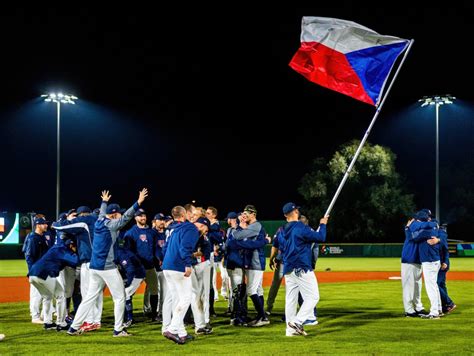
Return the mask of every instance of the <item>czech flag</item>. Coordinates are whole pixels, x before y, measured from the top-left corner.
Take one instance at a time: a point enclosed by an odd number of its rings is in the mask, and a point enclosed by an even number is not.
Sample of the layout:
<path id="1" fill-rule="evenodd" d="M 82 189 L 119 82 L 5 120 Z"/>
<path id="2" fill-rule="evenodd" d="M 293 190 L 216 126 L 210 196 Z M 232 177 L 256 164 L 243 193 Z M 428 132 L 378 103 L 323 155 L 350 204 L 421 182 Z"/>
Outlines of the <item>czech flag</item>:
<path id="1" fill-rule="evenodd" d="M 303 17 L 302 22 L 301 46 L 290 62 L 289 66 L 312 82 L 375 106 L 379 104 L 386 81 L 397 58 L 407 47 L 411 41 L 391 36 L 381 35 L 372 30 L 354 22 L 334 18 L 312 17 Z"/>

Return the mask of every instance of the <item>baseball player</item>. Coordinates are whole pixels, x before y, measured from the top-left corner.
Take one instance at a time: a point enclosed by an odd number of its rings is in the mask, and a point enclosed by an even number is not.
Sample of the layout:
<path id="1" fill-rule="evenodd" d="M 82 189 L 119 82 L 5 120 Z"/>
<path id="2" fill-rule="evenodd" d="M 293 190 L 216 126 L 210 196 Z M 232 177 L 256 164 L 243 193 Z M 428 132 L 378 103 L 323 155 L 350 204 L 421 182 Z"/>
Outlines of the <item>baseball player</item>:
<path id="1" fill-rule="evenodd" d="M 211 254 L 211 245 L 207 236 L 210 226 L 210 222 L 208 218 L 199 217 L 194 223 L 199 232 L 199 239 L 194 251 L 192 260 L 193 272 L 191 275 L 193 292 L 191 303 L 192 312 L 194 317 L 195 329 L 195 334 L 208 334 L 212 333 L 212 328 L 210 325 L 209 303 L 210 281 L 210 274 L 211 268 L 209 259 Z"/>
<path id="2" fill-rule="evenodd" d="M 60 232 L 68 233 L 74 236 L 77 242 L 77 252 L 79 256 L 80 272 L 80 284 L 81 294 L 84 299 L 87 294 L 90 282 L 90 262 L 92 255 L 92 238 L 94 235 L 94 227 L 98 217 L 97 215 L 93 214 L 90 208 L 86 206 L 81 206 L 76 209 L 77 216 L 68 215 L 66 219 L 60 219 L 57 223 L 53 224 L 53 228 Z M 101 327 L 101 320 L 103 305 L 103 291 L 98 297 L 95 304 L 91 308 L 81 329 L 86 332 L 96 330 Z"/>
<path id="3" fill-rule="evenodd" d="M 286 336 L 307 335 L 302 324 L 309 319 L 314 319 L 313 311 L 319 300 L 319 291 L 316 277 L 313 271 L 312 260 L 312 244 L 326 241 L 326 226 L 328 219 L 328 215 L 321 219 L 317 232 L 299 220 L 299 207 L 290 201 L 283 206 L 283 213 L 288 223 L 284 226 L 284 234 L 279 236 L 279 246 L 282 253 L 283 263 L 283 272 L 285 276 L 286 286 L 285 314 L 287 326 L 286 329 Z M 300 292 L 304 301 L 297 314 L 298 293 Z"/>
<path id="4" fill-rule="evenodd" d="M 78 258 L 73 249 L 71 239 L 62 244 L 55 245 L 50 249 L 37 261 L 31 267 L 29 273 L 29 282 L 36 287 L 45 301 L 44 306 L 44 330 L 56 330 L 58 331 L 67 330 L 68 326 L 66 322 L 66 303 L 63 285 L 59 282 L 58 277 L 61 270 L 66 266 L 73 268 L 77 267 Z M 56 300 L 57 323 L 52 323 L 52 315 L 51 302 L 54 297 Z"/>
<path id="5" fill-rule="evenodd" d="M 132 298 L 146 276 L 146 272 L 139 258 L 134 253 L 123 246 L 124 244 L 122 239 L 118 244 L 115 253 L 115 263 L 116 263 L 124 281 L 125 289 L 125 313 L 123 326 L 126 328 L 132 325 L 133 321 L 133 309 Z"/>
<path id="6" fill-rule="evenodd" d="M 136 224 L 125 233 L 124 237 L 125 247 L 134 253 L 140 260 L 146 271 L 146 276 L 145 280 L 146 284 L 146 288 L 149 292 L 150 296 L 149 296 L 151 316 L 152 321 L 156 321 L 157 317 L 158 303 L 158 281 L 155 266 L 155 245 L 156 247 L 158 237 L 156 231 L 147 225 L 147 215 L 143 209 L 140 209 L 135 212 L 135 218 Z M 146 291 L 144 298 L 144 306 L 146 303 Z"/>
<path id="7" fill-rule="evenodd" d="M 172 215 L 175 221 L 170 227 L 171 232 L 167 244 L 162 268 L 175 306 L 173 310 L 171 323 L 163 334 L 167 338 L 178 344 L 183 344 L 194 338 L 186 332 L 183 319 L 186 312 L 190 305 L 192 296 L 192 283 L 190 278 L 192 271 L 192 255 L 199 238 L 199 234 L 195 225 L 186 220 L 186 209 L 181 206 L 177 206 L 172 209 Z M 165 324 L 165 319 L 162 323 Z"/>
<path id="8" fill-rule="evenodd" d="M 108 191 L 103 191 L 101 195 L 102 201 L 99 217 L 94 227 L 94 234 L 90 267 L 91 272 L 90 283 L 86 297 L 83 300 L 68 331 L 68 335 L 80 335 L 82 332 L 79 328 L 85 320 L 90 309 L 96 302 L 105 285 L 108 287 L 114 302 L 114 315 L 115 321 L 113 337 L 126 337 L 131 335 L 123 328 L 123 321 L 125 305 L 125 291 L 122 278 L 114 262 L 115 258 L 114 253 L 114 245 L 116 241 L 120 230 L 133 218 L 134 214 L 139 208 L 148 195 L 148 190 L 145 188 L 139 192 L 139 196 L 137 202 L 122 215 L 119 204 L 107 204 L 111 197 Z"/>
<path id="9" fill-rule="evenodd" d="M 28 269 L 29 272 L 34 263 L 40 259 L 49 249 L 44 236 L 48 229 L 48 221 L 40 217 L 38 217 L 33 220 L 34 230 L 27 235 L 23 246 L 23 250 Z M 41 295 L 34 285 L 30 283 L 30 312 L 32 319 L 32 323 L 43 324 L 43 320 L 41 318 L 40 305 L 42 301 Z M 43 310 L 45 307 L 45 302 L 43 299 Z"/>

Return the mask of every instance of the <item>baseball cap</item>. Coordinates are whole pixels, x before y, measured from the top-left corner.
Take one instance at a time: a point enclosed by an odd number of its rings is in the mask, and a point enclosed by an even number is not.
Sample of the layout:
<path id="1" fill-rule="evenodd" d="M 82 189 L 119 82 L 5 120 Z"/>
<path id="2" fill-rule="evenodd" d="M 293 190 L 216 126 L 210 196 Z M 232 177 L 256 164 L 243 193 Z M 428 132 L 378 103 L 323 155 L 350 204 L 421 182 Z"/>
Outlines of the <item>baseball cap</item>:
<path id="1" fill-rule="evenodd" d="M 172 216 L 168 215 L 165 217 L 165 221 L 167 221 L 174 220 Z"/>
<path id="2" fill-rule="evenodd" d="M 100 213 L 100 208 L 95 208 L 93 211 L 94 214 L 99 215 Z"/>
<path id="3" fill-rule="evenodd" d="M 296 203 L 290 202 L 289 202 L 285 204 L 282 209 L 284 215 L 288 214 L 294 210 L 297 209 L 301 208 L 295 204 Z"/>
<path id="4" fill-rule="evenodd" d="M 235 212 L 230 212 L 227 214 L 227 218 L 225 219 L 237 219 L 238 217 L 237 213 Z"/>
<path id="5" fill-rule="evenodd" d="M 146 212 L 143 210 L 145 209 L 139 208 L 134 214 L 135 217 L 143 215 L 146 215 Z"/>
<path id="6" fill-rule="evenodd" d="M 45 224 L 49 224 L 49 221 L 48 221 L 43 218 L 35 218 L 34 220 L 34 224 L 36 225 Z"/>
<path id="7" fill-rule="evenodd" d="M 78 213 L 76 214 L 86 213 L 90 213 L 92 212 L 90 208 L 87 206 L 82 206 L 78 207 L 76 211 Z"/>
<path id="8" fill-rule="evenodd" d="M 120 208 L 119 204 L 114 203 L 109 205 L 108 205 L 106 209 L 106 214 L 111 214 L 115 213 L 120 212 L 121 208 Z"/>
<path id="9" fill-rule="evenodd" d="M 421 210 L 417 212 L 413 215 L 413 217 L 414 219 L 422 221 L 428 221 L 429 217 L 429 215 L 425 210 Z"/>
<path id="10" fill-rule="evenodd" d="M 75 211 L 77 210 L 73 208 L 71 209 L 67 212 L 67 216 L 68 215 L 75 213 L 78 213 Z"/>
<path id="11" fill-rule="evenodd" d="M 67 218 L 67 212 L 63 212 L 59 214 L 58 219 L 58 220 L 62 220 Z"/>
<path id="12" fill-rule="evenodd" d="M 166 220 L 166 218 L 164 214 L 163 213 L 159 213 L 154 216 L 154 220 L 158 220 L 162 221 Z"/>
<path id="13" fill-rule="evenodd" d="M 207 226 L 208 228 L 210 227 L 210 223 L 209 219 L 208 219 L 204 217 L 201 217 L 199 218 L 194 222 L 199 223 L 200 223 Z"/>
<path id="14" fill-rule="evenodd" d="M 257 211 L 254 205 L 246 205 L 244 209 L 244 212 L 252 213 L 253 214 L 257 214 Z"/>
<path id="15" fill-rule="evenodd" d="M 419 211 L 425 212 L 427 213 L 429 217 L 433 217 L 433 215 L 430 209 L 428 209 L 424 208 L 426 209 L 422 209 Z"/>

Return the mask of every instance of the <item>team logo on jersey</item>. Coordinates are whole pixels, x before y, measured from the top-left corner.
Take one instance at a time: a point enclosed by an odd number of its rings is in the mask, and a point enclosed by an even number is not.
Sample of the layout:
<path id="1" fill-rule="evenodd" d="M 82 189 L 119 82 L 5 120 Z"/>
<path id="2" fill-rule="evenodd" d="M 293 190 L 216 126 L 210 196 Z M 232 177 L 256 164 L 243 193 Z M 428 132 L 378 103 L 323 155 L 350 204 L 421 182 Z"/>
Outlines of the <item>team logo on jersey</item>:
<path id="1" fill-rule="evenodd" d="M 163 247 L 165 243 L 165 241 L 163 240 L 158 240 L 158 245 L 161 247 Z"/>
<path id="2" fill-rule="evenodd" d="M 120 263 L 124 266 L 128 265 L 127 264 L 127 261 L 125 260 L 124 260 Z"/>
<path id="3" fill-rule="evenodd" d="M 145 234 L 141 234 L 139 237 L 141 241 L 146 242 L 147 240 L 147 235 Z"/>
<path id="4" fill-rule="evenodd" d="M 50 236 L 49 235 L 45 235 L 45 239 L 49 241 L 50 240 Z"/>

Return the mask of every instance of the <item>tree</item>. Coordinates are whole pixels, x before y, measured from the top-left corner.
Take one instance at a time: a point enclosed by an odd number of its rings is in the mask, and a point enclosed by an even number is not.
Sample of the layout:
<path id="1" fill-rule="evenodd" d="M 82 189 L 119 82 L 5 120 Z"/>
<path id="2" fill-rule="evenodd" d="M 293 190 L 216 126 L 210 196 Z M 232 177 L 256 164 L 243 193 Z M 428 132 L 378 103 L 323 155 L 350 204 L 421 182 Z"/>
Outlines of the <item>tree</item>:
<path id="1" fill-rule="evenodd" d="M 332 241 L 357 242 L 384 242 L 391 241 L 398 242 L 404 238 L 402 228 L 407 218 L 414 210 L 413 196 L 405 191 L 403 181 L 395 169 L 395 162 L 396 156 L 389 148 L 378 145 L 372 145 L 367 142 L 361 152 L 332 210 L 328 226 L 328 235 Z M 323 216 L 350 162 L 356 151 L 360 141 L 354 140 L 341 146 L 328 162 L 322 158 L 315 159 L 311 170 L 303 176 L 299 192 L 306 201 L 306 212 L 309 216 L 311 221 L 316 222 Z"/>

